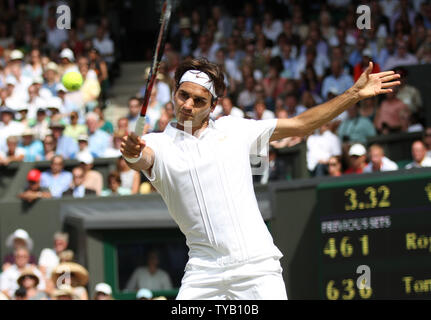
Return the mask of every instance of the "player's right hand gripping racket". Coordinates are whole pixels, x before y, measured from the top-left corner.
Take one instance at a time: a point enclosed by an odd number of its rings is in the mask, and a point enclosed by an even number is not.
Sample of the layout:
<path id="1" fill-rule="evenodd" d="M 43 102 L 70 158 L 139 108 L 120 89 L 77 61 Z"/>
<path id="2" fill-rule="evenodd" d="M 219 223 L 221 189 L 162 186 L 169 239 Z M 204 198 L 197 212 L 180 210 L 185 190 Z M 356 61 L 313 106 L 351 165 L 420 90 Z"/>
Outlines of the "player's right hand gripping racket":
<path id="1" fill-rule="evenodd" d="M 168 28 L 172 10 L 172 0 L 166 0 L 163 4 L 161 16 L 161 24 L 159 33 L 155 49 L 153 60 L 148 77 L 146 85 L 145 93 L 142 104 L 141 109 L 140 115 L 136 123 L 135 130 L 135 134 L 140 137 L 142 135 L 145 124 L 145 117 L 151 93 L 156 77 L 163 53 L 165 44 L 167 37 L 168 32 Z"/>

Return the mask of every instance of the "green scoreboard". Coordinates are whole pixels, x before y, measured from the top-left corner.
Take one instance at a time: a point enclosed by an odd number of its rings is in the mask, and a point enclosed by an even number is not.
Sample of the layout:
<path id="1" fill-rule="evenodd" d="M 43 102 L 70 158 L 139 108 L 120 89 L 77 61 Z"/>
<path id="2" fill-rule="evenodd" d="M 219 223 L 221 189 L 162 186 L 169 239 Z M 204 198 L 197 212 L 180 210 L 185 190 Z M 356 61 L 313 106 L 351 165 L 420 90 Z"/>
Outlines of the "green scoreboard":
<path id="1" fill-rule="evenodd" d="M 365 299 L 424 299 L 431 298 L 431 172 L 412 172 L 404 171 L 397 174 L 369 177 L 365 176 L 360 179 L 324 182 L 317 185 L 316 196 L 316 231 L 318 235 L 318 277 L 319 295 L 321 299 L 338 300 Z"/>

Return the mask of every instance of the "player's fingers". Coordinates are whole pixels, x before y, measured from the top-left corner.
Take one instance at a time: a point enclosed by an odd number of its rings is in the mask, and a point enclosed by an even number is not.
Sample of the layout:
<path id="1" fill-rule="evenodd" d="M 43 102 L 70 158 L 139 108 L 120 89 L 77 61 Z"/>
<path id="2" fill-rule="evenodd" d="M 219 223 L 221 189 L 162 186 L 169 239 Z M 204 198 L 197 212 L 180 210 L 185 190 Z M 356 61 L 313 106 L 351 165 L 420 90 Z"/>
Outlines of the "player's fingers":
<path id="1" fill-rule="evenodd" d="M 381 72 L 376 74 L 376 76 L 378 76 L 380 78 L 390 75 L 392 75 L 396 72 L 392 71 L 384 71 L 386 72 Z"/>
<path id="2" fill-rule="evenodd" d="M 141 149 L 145 148 L 146 144 L 145 140 L 144 140 L 140 138 L 138 138 L 139 144 L 141 148 Z"/>
<path id="3" fill-rule="evenodd" d="M 393 90 L 391 89 L 381 89 L 379 93 L 380 94 L 384 94 L 393 92 Z"/>
<path id="4" fill-rule="evenodd" d="M 393 82 L 388 82 L 382 83 L 381 88 L 386 88 L 395 86 L 400 85 L 400 81 L 391 81 Z"/>
<path id="5" fill-rule="evenodd" d="M 395 80 L 400 78 L 400 75 L 398 74 L 391 74 L 393 75 L 388 75 L 380 78 L 381 80 L 381 81 L 385 82 Z"/>
<path id="6" fill-rule="evenodd" d="M 130 132 L 132 133 L 129 133 L 128 138 L 129 136 L 129 140 L 135 143 L 139 143 L 138 140 L 139 142 L 139 138 L 134 132 Z"/>
<path id="7" fill-rule="evenodd" d="M 366 70 L 367 71 L 365 71 L 368 76 L 372 71 L 373 67 L 373 64 L 370 60 L 369 65 Z"/>
<path id="8" fill-rule="evenodd" d="M 133 154 L 139 154 L 141 150 L 141 148 L 139 144 L 131 143 L 130 141 L 126 141 L 121 143 L 121 149 L 125 152 Z"/>
<path id="9" fill-rule="evenodd" d="M 141 143 L 140 138 L 135 135 L 136 134 L 131 134 L 123 138 L 123 142 L 121 142 L 125 144 L 125 146 L 128 146 L 132 148 L 136 148 L 136 146 L 139 150 Z"/>

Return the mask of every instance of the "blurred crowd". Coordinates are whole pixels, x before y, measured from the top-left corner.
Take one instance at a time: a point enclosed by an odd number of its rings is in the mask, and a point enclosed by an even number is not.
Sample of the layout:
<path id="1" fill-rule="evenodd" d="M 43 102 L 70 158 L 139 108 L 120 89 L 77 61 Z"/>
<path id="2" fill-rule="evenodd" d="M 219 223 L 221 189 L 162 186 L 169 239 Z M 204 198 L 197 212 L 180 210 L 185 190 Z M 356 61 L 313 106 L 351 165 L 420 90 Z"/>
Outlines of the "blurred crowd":
<path id="1" fill-rule="evenodd" d="M 17 229 L 7 237 L 6 244 L 9 252 L 3 257 L 0 278 L 0 300 L 114 300 L 112 286 L 104 282 L 98 283 L 89 292 L 88 285 L 90 275 L 87 269 L 75 261 L 75 253 L 69 249 L 69 234 L 64 232 L 56 232 L 53 237 L 53 248 L 43 248 L 38 258 L 32 254 L 34 243 L 28 232 L 23 229 Z M 166 273 L 157 268 L 158 262 L 157 257 L 154 252 L 149 259 L 148 267 L 141 267 L 139 276 L 135 271 L 130 282 L 138 300 L 165 300 L 164 296 L 155 296 L 153 290 L 158 290 L 157 284 L 161 274 L 166 278 Z M 141 284 L 152 285 L 151 289 L 139 285 Z"/>
<path id="2" fill-rule="evenodd" d="M 227 90 L 210 117 L 214 120 L 227 115 L 252 119 L 291 118 L 342 93 L 352 85 L 372 60 L 374 64 L 373 72 L 394 70 L 401 75 L 402 84 L 391 93 L 361 102 L 306 137 L 292 137 L 272 142 L 269 154 L 269 171 L 263 175 L 254 177 L 256 184 L 286 179 L 286 166 L 278 151 L 302 143 L 306 144 L 306 163 L 311 176 L 333 176 L 431 166 L 431 129 L 425 125 L 425 108 L 420 91 L 408 82 L 407 66 L 431 63 L 431 0 L 392 0 L 372 1 L 334 0 L 307 2 L 307 8 L 299 1 L 272 1 L 246 0 L 237 12 L 230 12 L 222 5 L 198 6 L 194 9 L 176 8 L 156 84 L 153 88 L 147 113 L 145 132 L 162 132 L 175 117 L 172 95 L 174 88 L 173 78 L 176 68 L 182 60 L 201 56 L 220 65 L 224 72 Z M 134 129 L 145 92 L 144 79 L 148 78 L 148 68 L 142 79 L 142 88 L 126 101 L 128 114 L 113 123 L 105 118 L 105 101 L 114 79 L 118 53 L 109 19 L 104 17 L 90 23 L 83 17 L 73 18 L 71 30 L 57 29 L 56 7 L 65 1 L 30 1 L 22 1 L 14 8 L 6 8 L 5 1 L 0 1 L 0 166 L 7 166 L 12 162 L 50 161 L 50 168 L 43 172 L 34 168 L 27 173 L 27 184 L 17 197 L 27 202 L 48 198 L 142 194 L 155 191 L 139 173 L 130 169 L 120 155 L 121 139 Z M 112 299 L 112 289 L 107 283 L 98 283 L 95 288 L 88 288 L 89 271 L 74 261 L 74 252 L 68 249 L 68 235 L 61 232 L 55 234 L 53 248 L 44 249 L 38 258 L 32 255 L 33 242 L 26 231 L 18 228 L 8 239 L 9 254 L 4 258 L 0 280 L 0 296 L 5 299 Z M 422 138 L 411 145 L 412 162 L 402 165 L 391 160 L 381 145 L 368 145 L 368 139 L 377 135 L 388 135 L 405 132 L 422 132 Z M 67 71 L 79 71 L 85 81 L 79 91 L 69 92 L 60 81 Z M 360 4 L 369 5 L 371 10 L 371 29 L 358 30 L 356 8 Z M 93 167 L 97 158 L 116 158 L 116 169 L 108 174 L 106 186 L 103 175 Z M 153 299 L 151 290 L 136 285 L 137 299 Z M 69 171 L 64 168 L 67 159 L 77 160 L 77 165 Z"/>
<path id="3" fill-rule="evenodd" d="M 306 11 L 299 1 L 256 1 L 244 2 L 238 13 L 229 12 L 221 5 L 199 6 L 191 10 L 180 7 L 176 9 L 161 65 L 148 107 L 145 132 L 161 132 L 175 116 L 172 100 L 174 72 L 180 61 L 194 57 L 204 57 L 222 67 L 228 89 L 211 116 L 214 120 L 228 115 L 254 119 L 291 118 L 342 93 L 352 85 L 372 60 L 374 64 L 373 72 L 392 69 L 401 74 L 402 83 L 393 93 L 364 101 L 346 111 L 308 137 L 294 137 L 272 142 L 270 173 L 254 179 L 262 183 L 283 177 L 282 161 L 277 161 L 277 149 L 290 147 L 302 142 L 307 143 L 307 166 L 311 176 L 330 175 L 331 157 L 336 157 L 341 164 L 341 173 L 357 173 L 351 153 L 355 144 L 361 144 L 361 155 L 367 146 L 367 139 L 376 135 L 421 131 L 425 132 L 425 110 L 419 90 L 407 82 L 408 76 L 405 66 L 431 63 L 431 2 L 422 0 L 410 1 L 403 0 L 361 1 L 371 8 L 371 29 L 359 30 L 356 25 L 356 0 L 331 0 L 315 3 Z M 130 170 L 120 156 L 121 138 L 134 129 L 145 91 L 144 80 L 148 77 L 149 68 L 143 76 L 142 88 L 127 101 L 128 114 L 113 123 L 105 118 L 105 99 L 112 76 L 110 71 L 115 61 L 115 44 L 111 37 L 109 20 L 104 16 L 95 23 L 87 23 L 84 17 L 74 19 L 70 31 L 56 28 L 56 7 L 61 1 L 30 1 L 21 5 L 12 14 L 2 13 L 0 20 L 0 165 L 7 165 L 13 161 L 51 161 L 51 169 L 46 172 L 29 172 L 29 186 L 19 197 L 29 200 L 42 197 L 126 194 L 146 193 L 155 191 L 141 175 Z M 109 174 L 106 185 L 100 173 L 92 168 L 96 158 L 118 158 L 117 169 Z M 60 81 L 66 71 L 79 71 L 85 80 L 80 90 L 70 93 Z M 64 171 L 63 166 L 66 159 L 76 159 L 80 164 L 70 172 Z M 379 146 L 365 151 L 365 164 L 371 163 L 371 152 Z M 377 171 L 377 165 L 373 165 L 372 171 Z"/>

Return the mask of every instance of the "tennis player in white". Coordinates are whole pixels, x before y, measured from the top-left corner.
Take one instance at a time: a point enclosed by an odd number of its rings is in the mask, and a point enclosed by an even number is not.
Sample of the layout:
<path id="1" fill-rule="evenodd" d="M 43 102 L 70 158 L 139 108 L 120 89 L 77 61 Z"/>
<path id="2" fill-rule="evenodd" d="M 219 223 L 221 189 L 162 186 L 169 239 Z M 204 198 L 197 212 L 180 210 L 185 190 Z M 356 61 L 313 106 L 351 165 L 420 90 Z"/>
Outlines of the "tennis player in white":
<path id="1" fill-rule="evenodd" d="M 225 88 L 223 75 L 219 67 L 203 59 L 191 59 L 183 62 L 176 70 L 174 99 L 176 122 L 171 122 L 163 133 L 151 133 L 141 137 L 131 133 L 123 139 L 121 151 L 131 168 L 143 172 L 162 196 L 172 216 L 185 236 L 189 251 L 189 258 L 177 299 L 288 299 L 279 260 L 283 255 L 274 244 L 271 236 L 262 218 L 253 189 L 250 155 L 266 155 L 270 141 L 292 136 L 306 136 L 360 100 L 391 91 L 391 87 L 399 84 L 399 75 L 391 71 L 371 75 L 372 62 L 351 89 L 342 94 L 293 118 L 255 121 L 228 116 L 213 121 L 209 118 Z"/>

